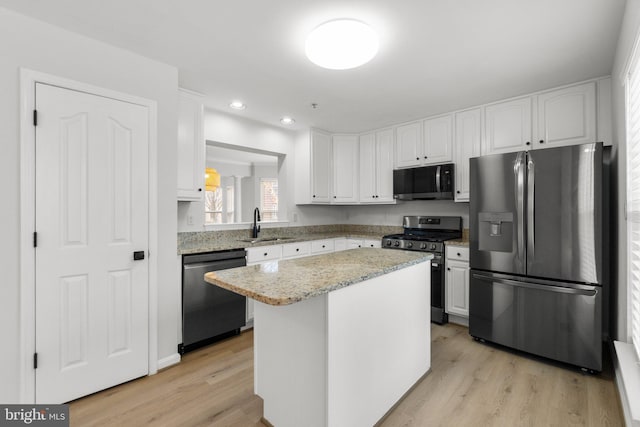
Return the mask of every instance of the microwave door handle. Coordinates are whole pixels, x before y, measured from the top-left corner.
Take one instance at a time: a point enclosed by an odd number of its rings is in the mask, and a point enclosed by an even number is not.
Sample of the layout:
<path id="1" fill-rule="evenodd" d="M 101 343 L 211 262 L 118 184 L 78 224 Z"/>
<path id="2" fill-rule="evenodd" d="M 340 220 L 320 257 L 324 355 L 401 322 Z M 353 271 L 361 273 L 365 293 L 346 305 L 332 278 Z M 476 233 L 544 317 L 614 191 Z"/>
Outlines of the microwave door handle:
<path id="1" fill-rule="evenodd" d="M 529 155 L 527 169 L 528 169 L 527 180 L 527 268 L 530 269 L 533 263 L 535 255 L 535 179 L 535 163 Z"/>
<path id="2" fill-rule="evenodd" d="M 441 166 L 437 166 L 436 169 L 436 176 L 435 174 L 436 186 L 437 192 L 442 192 L 441 183 Z"/>

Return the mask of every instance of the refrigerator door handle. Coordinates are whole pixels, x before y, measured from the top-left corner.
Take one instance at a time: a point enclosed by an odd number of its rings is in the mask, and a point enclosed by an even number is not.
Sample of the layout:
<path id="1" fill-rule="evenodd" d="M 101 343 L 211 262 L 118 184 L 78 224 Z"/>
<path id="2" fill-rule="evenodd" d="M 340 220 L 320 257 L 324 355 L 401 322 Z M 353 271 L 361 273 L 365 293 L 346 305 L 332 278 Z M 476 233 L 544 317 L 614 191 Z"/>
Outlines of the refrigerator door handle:
<path id="1" fill-rule="evenodd" d="M 527 268 L 530 269 L 535 257 L 535 164 L 531 156 L 528 156 L 528 161 L 527 168 L 528 172 L 527 181 Z"/>
<path id="2" fill-rule="evenodd" d="M 598 288 L 594 286 L 588 286 L 588 289 L 567 288 L 555 285 L 545 285 L 528 282 L 521 282 L 519 281 L 501 278 L 474 273 L 473 277 L 480 280 L 488 281 L 518 287 L 548 291 L 576 295 L 583 295 L 592 297 L 598 294 Z"/>
<path id="3" fill-rule="evenodd" d="M 514 166 L 514 172 L 516 183 L 515 188 L 517 225 L 516 223 L 517 231 L 517 257 L 522 267 L 523 266 L 525 254 L 524 224 L 523 225 L 524 209 L 524 166 L 523 162 L 524 152 L 518 152 Z"/>
<path id="4" fill-rule="evenodd" d="M 435 179 L 437 192 L 441 192 L 443 191 L 441 187 L 441 166 L 437 166 L 436 171 Z"/>

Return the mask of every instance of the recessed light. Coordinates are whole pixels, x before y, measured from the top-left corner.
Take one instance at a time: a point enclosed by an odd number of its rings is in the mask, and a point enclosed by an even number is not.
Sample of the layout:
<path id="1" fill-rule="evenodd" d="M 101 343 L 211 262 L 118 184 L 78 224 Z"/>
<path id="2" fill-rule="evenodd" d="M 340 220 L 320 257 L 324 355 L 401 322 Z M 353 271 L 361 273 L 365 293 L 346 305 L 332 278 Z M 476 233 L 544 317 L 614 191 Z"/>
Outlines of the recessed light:
<path id="1" fill-rule="evenodd" d="M 324 23 L 317 27 L 308 35 L 305 48 L 307 57 L 314 63 L 324 68 L 339 70 L 355 68 L 369 62 L 377 53 L 379 45 L 378 35 L 370 26 L 363 22 L 353 19 L 337 19 Z"/>
<path id="2" fill-rule="evenodd" d="M 234 100 L 236 101 L 233 101 L 228 105 L 232 108 L 238 110 L 243 110 L 247 107 L 246 106 L 242 101 Z"/>
<path id="3" fill-rule="evenodd" d="M 280 121 L 283 125 L 291 125 L 295 123 L 295 120 L 292 118 L 288 116 L 285 116 L 281 118 Z"/>

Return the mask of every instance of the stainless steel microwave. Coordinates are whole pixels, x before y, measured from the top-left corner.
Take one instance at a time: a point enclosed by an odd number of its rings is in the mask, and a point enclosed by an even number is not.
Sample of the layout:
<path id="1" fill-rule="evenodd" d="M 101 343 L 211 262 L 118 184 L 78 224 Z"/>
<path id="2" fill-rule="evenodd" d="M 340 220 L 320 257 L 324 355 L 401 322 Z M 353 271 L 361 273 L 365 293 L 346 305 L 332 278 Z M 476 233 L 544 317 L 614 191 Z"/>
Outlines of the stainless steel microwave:
<path id="1" fill-rule="evenodd" d="M 397 169 L 393 171 L 393 185 L 394 199 L 403 200 L 450 200 L 454 199 L 454 163 L 446 163 L 448 164 L 435 165 L 403 169 Z"/>

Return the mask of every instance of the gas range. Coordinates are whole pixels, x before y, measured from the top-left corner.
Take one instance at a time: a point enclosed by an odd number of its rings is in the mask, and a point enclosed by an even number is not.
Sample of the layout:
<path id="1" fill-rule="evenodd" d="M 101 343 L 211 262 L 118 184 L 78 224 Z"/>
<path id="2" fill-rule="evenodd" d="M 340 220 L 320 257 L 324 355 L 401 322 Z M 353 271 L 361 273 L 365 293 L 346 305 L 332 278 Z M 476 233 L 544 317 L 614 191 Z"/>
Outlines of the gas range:
<path id="1" fill-rule="evenodd" d="M 444 257 L 444 241 L 461 238 L 462 234 L 462 217 L 409 216 L 403 216 L 403 233 L 384 236 L 382 240 L 382 248 L 420 251 L 432 253 L 434 257 L 431 261 L 431 316 L 432 322 L 443 324 L 448 322 L 448 316 L 445 310 L 444 299 L 445 292 Z"/>
<path id="2" fill-rule="evenodd" d="M 403 223 L 404 233 L 400 234 L 387 235 L 382 238 L 382 248 L 411 250 L 440 253 L 444 253 L 444 241 L 448 240 L 461 238 L 462 234 L 462 217 L 410 216 L 403 216 Z"/>

